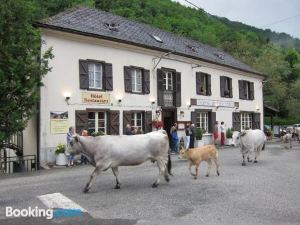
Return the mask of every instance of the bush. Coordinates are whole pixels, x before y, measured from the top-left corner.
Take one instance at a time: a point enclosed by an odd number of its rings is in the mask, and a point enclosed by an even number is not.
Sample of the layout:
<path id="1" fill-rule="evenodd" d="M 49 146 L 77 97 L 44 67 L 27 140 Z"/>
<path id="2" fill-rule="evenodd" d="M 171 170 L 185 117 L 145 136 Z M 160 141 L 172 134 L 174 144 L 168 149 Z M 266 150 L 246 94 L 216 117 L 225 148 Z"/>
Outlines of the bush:
<path id="1" fill-rule="evenodd" d="M 101 136 L 105 134 L 101 131 L 95 132 L 95 131 L 91 133 L 91 136 L 96 137 L 97 136 Z"/>
<path id="2" fill-rule="evenodd" d="M 233 130 L 234 132 L 233 128 L 228 128 L 226 131 L 226 137 L 227 139 L 231 139 L 233 134 Z"/>
<path id="3" fill-rule="evenodd" d="M 196 128 L 196 135 L 195 133 L 196 140 L 202 140 L 203 132 L 204 131 L 200 128 Z"/>
<path id="4" fill-rule="evenodd" d="M 61 144 L 58 144 L 55 150 L 55 155 L 59 155 L 60 153 L 64 153 L 65 151 L 65 145 L 60 143 Z"/>

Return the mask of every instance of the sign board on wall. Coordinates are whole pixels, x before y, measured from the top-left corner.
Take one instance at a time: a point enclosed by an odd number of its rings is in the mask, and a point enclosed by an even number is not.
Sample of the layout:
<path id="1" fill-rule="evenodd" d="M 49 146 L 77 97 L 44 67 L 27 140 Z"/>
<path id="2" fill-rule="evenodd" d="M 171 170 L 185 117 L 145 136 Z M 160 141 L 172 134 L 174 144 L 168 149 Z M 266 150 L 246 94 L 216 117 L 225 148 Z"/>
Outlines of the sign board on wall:
<path id="1" fill-rule="evenodd" d="M 109 104 L 110 102 L 110 95 L 106 93 L 92 92 L 83 92 L 82 95 L 82 102 L 88 104 Z"/>
<path id="2" fill-rule="evenodd" d="M 66 134 L 68 131 L 68 111 L 63 111 L 65 112 L 59 111 L 51 111 L 50 114 L 50 126 L 51 134 Z"/>
<path id="3" fill-rule="evenodd" d="M 191 104 L 194 105 L 200 106 L 215 107 L 223 107 L 232 108 L 236 107 L 235 102 L 231 101 L 220 101 L 216 100 L 202 99 L 191 99 Z"/>

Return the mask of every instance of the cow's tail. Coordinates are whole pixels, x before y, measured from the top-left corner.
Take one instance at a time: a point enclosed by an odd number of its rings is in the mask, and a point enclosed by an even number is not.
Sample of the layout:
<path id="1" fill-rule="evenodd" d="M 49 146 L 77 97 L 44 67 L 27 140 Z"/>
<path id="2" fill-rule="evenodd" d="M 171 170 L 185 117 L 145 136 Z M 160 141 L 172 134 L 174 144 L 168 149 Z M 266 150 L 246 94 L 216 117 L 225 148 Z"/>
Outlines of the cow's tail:
<path id="1" fill-rule="evenodd" d="M 264 142 L 262 149 L 262 151 L 265 150 L 265 144 Z"/>
<path id="2" fill-rule="evenodd" d="M 172 168 L 172 164 L 171 160 L 170 151 L 168 154 L 167 169 L 169 175 L 173 176 L 172 171 L 171 172 Z"/>

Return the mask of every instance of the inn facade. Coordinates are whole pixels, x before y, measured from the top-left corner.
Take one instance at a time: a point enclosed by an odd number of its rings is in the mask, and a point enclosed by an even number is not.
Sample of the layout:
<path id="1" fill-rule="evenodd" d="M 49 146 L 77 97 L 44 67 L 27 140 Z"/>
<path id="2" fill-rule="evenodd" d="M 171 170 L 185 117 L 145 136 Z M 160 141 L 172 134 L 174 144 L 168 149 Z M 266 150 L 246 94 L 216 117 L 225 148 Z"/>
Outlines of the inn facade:
<path id="1" fill-rule="evenodd" d="M 263 83 L 264 75 L 226 53 L 212 47 L 187 38 L 181 37 L 156 28 L 105 12 L 94 9 L 84 8 L 76 8 L 59 14 L 37 24 L 42 32 L 42 53 L 51 47 L 53 48 L 54 59 L 50 61 L 51 71 L 43 79 L 44 84 L 40 92 L 39 114 L 33 118 L 24 133 L 29 135 L 27 147 L 23 152 L 37 154 L 40 162 L 51 162 L 55 161 L 54 150 L 58 143 L 65 143 L 67 128 L 75 125 L 77 133 L 86 128 L 90 133 L 100 131 L 106 134 L 115 135 L 123 134 L 124 128 L 128 123 L 141 129 L 145 132 L 153 131 L 153 120 L 163 121 L 164 128 L 168 131 L 174 122 L 178 123 L 180 136 L 184 135 L 183 130 L 187 122 L 192 122 L 198 127 L 204 129 L 208 140 L 212 141 L 213 124 L 217 121 L 223 121 L 228 129 L 232 127 L 236 130 L 243 130 L 247 128 L 263 128 Z"/>

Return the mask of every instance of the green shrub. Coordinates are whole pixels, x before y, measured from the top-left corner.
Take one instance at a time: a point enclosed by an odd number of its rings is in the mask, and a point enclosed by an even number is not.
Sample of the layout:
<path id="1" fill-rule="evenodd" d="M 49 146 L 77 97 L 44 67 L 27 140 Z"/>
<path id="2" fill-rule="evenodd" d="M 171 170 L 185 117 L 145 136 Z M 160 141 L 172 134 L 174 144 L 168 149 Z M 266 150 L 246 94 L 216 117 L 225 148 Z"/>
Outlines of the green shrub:
<path id="1" fill-rule="evenodd" d="M 59 155 L 60 153 L 64 153 L 65 151 L 65 145 L 61 143 L 59 144 L 58 144 L 55 150 L 55 155 Z"/>
<path id="2" fill-rule="evenodd" d="M 101 131 L 95 132 L 95 131 L 91 133 L 91 136 L 96 137 L 97 136 L 101 136 L 105 134 Z"/>
<path id="3" fill-rule="evenodd" d="M 203 132 L 204 131 L 200 128 L 196 128 L 196 133 L 195 134 L 196 140 L 202 140 Z"/>
<path id="4" fill-rule="evenodd" d="M 226 131 L 226 137 L 227 139 L 231 139 L 233 134 L 233 130 L 234 132 L 233 128 L 228 128 Z"/>

